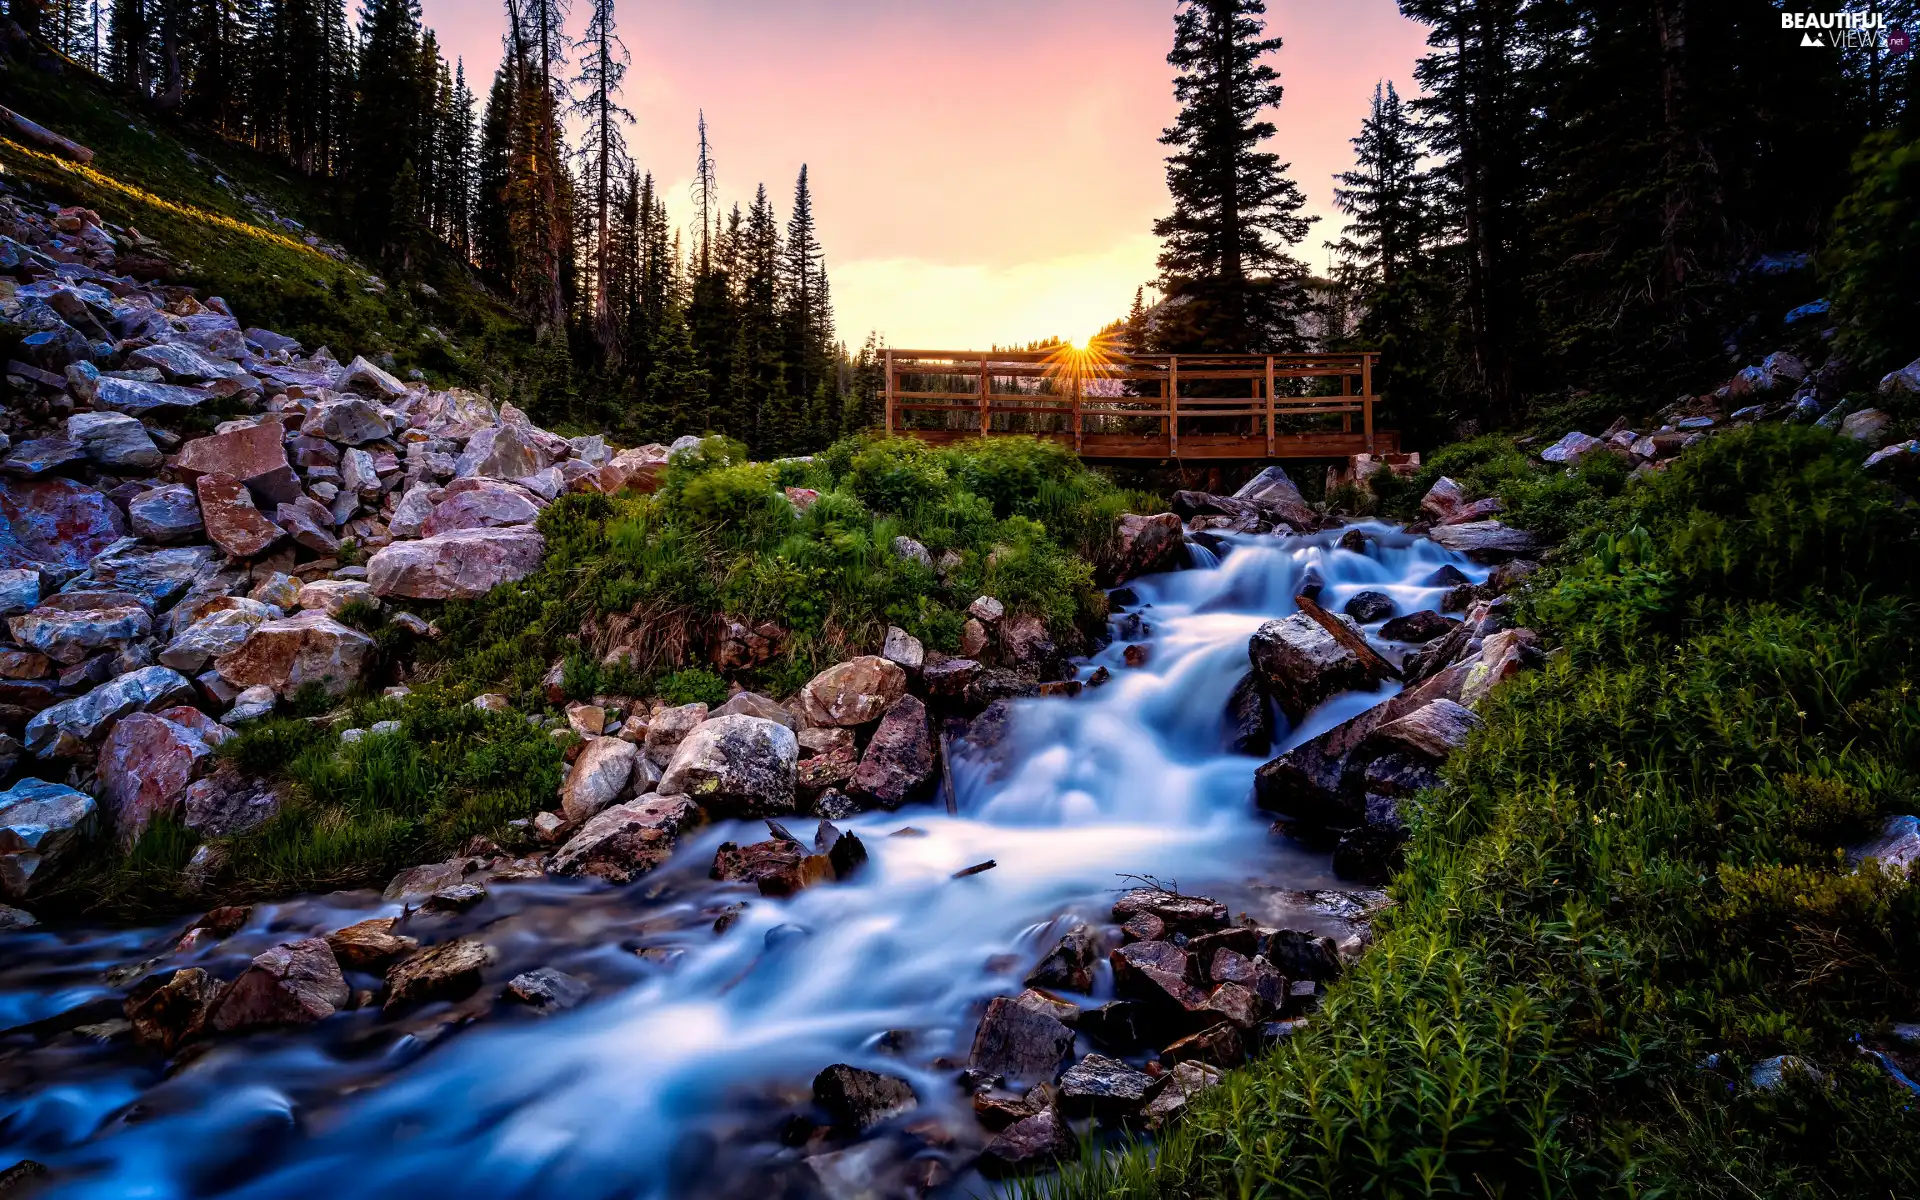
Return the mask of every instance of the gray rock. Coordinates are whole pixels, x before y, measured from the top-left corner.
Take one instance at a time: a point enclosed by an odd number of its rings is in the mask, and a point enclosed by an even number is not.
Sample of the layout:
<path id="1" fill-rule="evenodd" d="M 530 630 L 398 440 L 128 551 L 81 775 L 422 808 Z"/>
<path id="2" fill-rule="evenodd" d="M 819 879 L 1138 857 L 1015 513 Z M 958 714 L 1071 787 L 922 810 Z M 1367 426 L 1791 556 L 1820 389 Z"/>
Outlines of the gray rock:
<path id="1" fill-rule="evenodd" d="M 728 715 L 703 722 L 682 740 L 665 770 L 659 786 L 663 794 L 688 796 L 716 811 L 744 817 L 777 815 L 794 811 L 794 785 L 799 747 L 793 731 L 774 721 L 743 715 Z"/>
<path id="2" fill-rule="evenodd" d="M 863 1133 L 886 1120 L 917 1108 L 917 1099 L 910 1083 L 903 1079 L 843 1064 L 835 1064 L 820 1072 L 813 1081 L 813 1100 L 832 1117 L 836 1127 L 845 1131 Z"/>
<path id="3" fill-rule="evenodd" d="M 1476 561 L 1494 563 L 1516 557 L 1534 555 L 1544 546 L 1535 534 L 1507 526 L 1498 521 L 1486 520 L 1438 526 L 1429 533 L 1432 540 L 1448 549 L 1467 554 Z"/>
<path id="4" fill-rule="evenodd" d="M 919 698 L 907 693 L 892 702 L 875 731 L 847 789 L 855 799 L 890 809 L 897 808 L 931 780 L 935 768 L 932 737 L 925 705 Z"/>
<path id="5" fill-rule="evenodd" d="M 408 393 L 405 385 L 392 374 L 362 356 L 357 356 L 336 379 L 334 385 L 337 390 L 361 393 L 365 395 L 393 399 L 405 397 Z"/>
<path id="6" fill-rule="evenodd" d="M 10 616 L 36 608 L 40 601 L 41 583 L 40 571 L 31 569 L 0 569 L 0 616 Z"/>
<path id="7" fill-rule="evenodd" d="M 96 408 L 136 415 L 161 409 L 194 409 L 209 397 L 210 393 L 187 387 L 106 376 L 102 376 L 94 386 L 94 404 Z"/>
<path id="8" fill-rule="evenodd" d="M 669 764 L 683 739 L 708 718 L 708 706 L 700 701 L 691 704 L 666 708 L 655 714 L 647 727 L 645 750 L 650 761 L 663 768 Z"/>
<path id="9" fill-rule="evenodd" d="M 897 627 L 889 626 L 880 656 L 894 663 L 911 674 L 919 672 L 925 663 L 925 652 L 923 644 L 916 638 Z"/>
<path id="10" fill-rule="evenodd" d="M 553 967 L 543 967 L 515 976 L 508 984 L 506 994 L 509 998 L 543 1013 L 574 1008 L 590 994 L 592 988 L 583 981 Z"/>
<path id="11" fill-rule="evenodd" d="M 75 664 L 99 649 L 121 646 L 152 634 L 152 619 L 141 598 L 129 593 L 115 591 L 91 593 L 61 593 L 29 612 L 7 620 L 15 642 L 38 651 L 58 663 Z"/>
<path id="12" fill-rule="evenodd" d="M 348 446 L 359 446 L 388 437 L 390 430 L 378 406 L 365 399 L 353 396 L 345 396 L 322 401 L 309 410 L 300 428 L 302 434 L 309 437 L 317 437 Z"/>
<path id="13" fill-rule="evenodd" d="M 25 898 L 79 843 L 92 824 L 97 809 L 93 798 L 70 787 L 28 777 L 0 794 L 0 895 L 16 900 Z"/>
<path id="14" fill-rule="evenodd" d="M 163 456 L 144 426 L 135 418 L 119 413 L 96 411 L 71 415 L 67 421 L 67 439 L 82 446 L 87 456 L 100 466 L 112 469 L 149 469 L 160 465 Z"/>
<path id="15" fill-rule="evenodd" d="M 894 538 L 891 544 L 892 553 L 900 559 L 917 563 L 931 571 L 934 565 L 932 555 L 925 545 L 910 537 L 902 535 Z"/>
<path id="16" fill-rule="evenodd" d="M 1091 927 L 1080 922 L 1069 929 L 1026 977 L 1024 982 L 1027 987 L 1091 993 L 1094 979 L 1093 968 L 1100 955 L 1099 939 Z"/>
<path id="17" fill-rule="evenodd" d="M 208 1026 L 222 1032 L 318 1022 L 347 1006 L 351 994 L 332 950 L 322 938 L 311 938 L 270 948 L 254 958 L 251 965 L 222 992 L 208 1017 Z"/>
<path id="18" fill-rule="evenodd" d="M 1349 599 L 1343 607 L 1344 613 L 1363 625 L 1393 617 L 1396 607 L 1392 598 L 1384 593 L 1370 590 L 1360 592 Z"/>
<path id="19" fill-rule="evenodd" d="M 153 666 L 126 673 L 89 691 L 84 696 L 57 704 L 39 712 L 27 723 L 25 743 L 38 758 L 69 757 L 83 753 L 88 745 L 102 737 L 111 723 L 133 711 L 150 711 L 194 700 L 194 690 L 188 678 L 167 667 Z"/>
<path id="20" fill-rule="evenodd" d="M 1053 1016 L 1018 1002 L 1015 998 L 1002 996 L 991 1000 L 974 1038 L 968 1061 L 969 1068 L 988 1075 L 1050 1083 L 1059 1075 L 1073 1049 L 1074 1033 Z"/>
<path id="21" fill-rule="evenodd" d="M 561 811 L 569 822 L 577 823 L 585 821 L 616 802 L 628 791 L 634 773 L 635 761 L 640 755 L 639 747 L 620 738 L 600 737 L 587 743 L 560 789 Z"/>
<path id="22" fill-rule="evenodd" d="M 0 904 L 0 933 L 10 932 L 34 927 L 38 925 L 38 920 L 30 913 L 21 909 Z"/>
<path id="23" fill-rule="evenodd" d="M 185 594 L 217 555 L 213 547 L 202 545 L 159 547 L 144 545 L 134 538 L 122 538 L 112 543 L 91 560 L 85 573 L 69 583 L 66 590 L 109 588 L 135 593 L 145 597 L 155 611 L 163 609 Z"/>
<path id="24" fill-rule="evenodd" d="M 427 1001 L 460 999 L 479 989 L 484 969 L 496 960 L 497 954 L 492 947 L 470 939 L 462 938 L 416 952 L 393 966 L 386 975 L 387 995 L 383 1008 L 388 1012 Z"/>
<path id="25" fill-rule="evenodd" d="M 1370 686 L 1375 680 L 1365 661 L 1305 613 L 1295 613 L 1285 618 L 1264 623 L 1250 639 L 1249 656 L 1253 668 L 1261 678 L 1265 690 L 1292 722 L 1298 723 L 1317 705 L 1339 692 Z M 1338 617 L 1356 630 L 1350 618 Z"/>
<path id="26" fill-rule="evenodd" d="M 1118 1122 L 1139 1114 L 1155 1082 L 1154 1078 L 1129 1067 L 1123 1062 L 1098 1054 L 1089 1054 L 1063 1074 L 1059 1086 L 1059 1099 L 1062 1109 L 1070 1116 L 1093 1116 L 1107 1122 Z"/>
<path id="27" fill-rule="evenodd" d="M 1558 442 L 1540 452 L 1541 460 L 1551 463 L 1571 466 L 1577 464 L 1590 454 L 1603 448 L 1605 444 L 1601 440 L 1577 431 L 1566 433 Z"/>
<path id="28" fill-rule="evenodd" d="M 1408 714 L 1380 725 L 1371 736 L 1375 742 L 1437 761 L 1442 760 L 1464 745 L 1472 732 L 1484 723 L 1473 711 L 1452 700 L 1442 697 L 1433 700 Z"/>
<path id="29" fill-rule="evenodd" d="M 185 542 L 198 537 L 204 532 L 198 501 L 192 489 L 182 484 L 174 483 L 150 489 L 134 496 L 128 506 L 131 529 L 140 537 L 156 543 L 167 544 Z"/>
<path id="30" fill-rule="evenodd" d="M 1857 868 L 1869 859 L 1876 860 L 1883 870 L 1895 875 L 1912 875 L 1916 864 L 1920 862 L 1920 818 L 1913 815 L 1895 815 L 1887 818 L 1879 836 L 1847 850 L 1847 861 Z"/>
<path id="31" fill-rule="evenodd" d="M 659 866 L 670 857 L 679 833 L 697 827 L 704 818 L 699 806 L 685 796 L 653 795 L 613 806 L 594 816 L 547 862 L 548 872 L 561 876 L 592 875 L 616 884 L 625 884 Z"/>
<path id="32" fill-rule="evenodd" d="M 999 1178 L 1048 1170 L 1061 1162 L 1071 1161 L 1078 1157 L 1079 1146 L 1064 1117 L 1050 1106 L 1034 1115 L 1015 1122 L 996 1136 L 982 1149 L 978 1165 L 982 1173 L 990 1178 Z"/>
<path id="33" fill-rule="evenodd" d="M 14 445 L 4 459 L 0 459 L 0 473 L 22 478 L 36 478 L 86 461 L 88 456 L 85 447 L 78 443 L 64 438 L 49 437 L 32 439 Z"/>
<path id="34" fill-rule="evenodd" d="M 153 344 L 134 350 L 127 356 L 126 363 L 129 368 L 151 367 L 159 369 L 169 381 L 188 384 L 209 382 L 222 379 L 240 380 L 247 377 L 247 372 L 236 363 L 212 357 L 183 342 Z"/>

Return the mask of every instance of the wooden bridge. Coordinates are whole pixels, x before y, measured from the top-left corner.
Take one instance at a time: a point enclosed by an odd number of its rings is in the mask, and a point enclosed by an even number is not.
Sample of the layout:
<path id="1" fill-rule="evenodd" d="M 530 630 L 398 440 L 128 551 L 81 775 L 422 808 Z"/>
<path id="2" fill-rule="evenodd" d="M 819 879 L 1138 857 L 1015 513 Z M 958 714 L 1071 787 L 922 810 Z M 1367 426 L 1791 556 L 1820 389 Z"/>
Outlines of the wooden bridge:
<path id="1" fill-rule="evenodd" d="M 888 350 L 885 354 L 885 430 L 941 444 L 987 434 L 1026 434 L 1071 445 L 1082 457 L 1096 459 L 1238 460 L 1272 458 L 1330 458 L 1399 452 L 1398 434 L 1375 428 L 1373 378 L 1377 353 L 1274 355 L 1139 355 L 1107 353 L 1097 345 L 1086 349 L 1066 347 L 1040 351 L 966 351 Z"/>

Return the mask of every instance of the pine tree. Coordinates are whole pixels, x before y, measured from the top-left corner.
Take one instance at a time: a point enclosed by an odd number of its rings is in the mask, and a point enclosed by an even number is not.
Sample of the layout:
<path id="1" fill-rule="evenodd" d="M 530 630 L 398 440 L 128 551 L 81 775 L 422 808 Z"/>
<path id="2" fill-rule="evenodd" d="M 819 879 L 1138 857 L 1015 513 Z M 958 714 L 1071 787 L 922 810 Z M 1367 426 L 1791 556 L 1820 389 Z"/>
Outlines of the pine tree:
<path id="1" fill-rule="evenodd" d="M 513 76 L 517 86 L 506 207 L 514 258 L 512 284 L 515 299 L 530 318 L 537 337 L 559 337 L 565 333 L 571 218 L 558 117 L 565 89 L 553 72 L 564 59 L 564 23 L 567 7 L 559 0 L 508 0 Z"/>
<path id="2" fill-rule="evenodd" d="M 444 133 L 445 163 L 443 168 L 445 224 L 444 235 L 449 245 L 463 260 L 472 261 L 474 254 L 473 234 L 474 198 L 478 170 L 475 120 L 476 98 L 465 79 L 462 59 L 456 62 L 453 90 Z"/>
<path id="3" fill-rule="evenodd" d="M 481 123 L 475 159 L 473 234 L 473 259 L 483 274 L 496 284 L 507 287 L 514 275 L 514 259 L 506 196 L 511 181 L 514 132 L 519 123 L 513 109 L 520 90 L 514 78 L 514 60 L 510 54 L 504 57 L 493 79 Z"/>
<path id="4" fill-rule="evenodd" d="M 700 227 L 695 249 L 697 260 L 697 274 L 704 277 L 712 270 L 711 237 L 718 224 L 719 214 L 715 163 L 711 151 L 703 109 L 698 113 L 698 147 L 695 179 L 693 189 Z"/>
<path id="5" fill-rule="evenodd" d="M 1298 215 L 1305 199 L 1275 154 L 1258 148 L 1276 130 L 1260 113 L 1281 103 L 1282 89 L 1276 72 L 1261 59 L 1280 48 L 1282 39 L 1263 37 L 1264 0 L 1182 0 L 1175 18 L 1175 42 L 1167 61 L 1178 70 L 1174 90 L 1182 110 L 1160 141 L 1177 149 L 1168 159 L 1167 179 L 1174 211 L 1153 226 L 1164 245 L 1159 260 L 1163 293 L 1176 302 L 1182 319 L 1169 341 L 1176 348 L 1221 351 L 1292 348 L 1299 340 L 1295 322 L 1305 306 L 1303 265 L 1284 250 L 1303 239 L 1311 220 Z"/>
<path id="6" fill-rule="evenodd" d="M 731 427 L 725 430 L 744 440 L 757 455 L 783 452 L 793 443 L 795 432 L 783 342 L 780 303 L 780 238 L 777 220 L 763 184 L 734 239 L 740 274 L 731 395 Z"/>
<path id="7" fill-rule="evenodd" d="M 833 365 L 833 330 L 823 252 L 817 239 L 807 167 L 803 164 L 799 173 L 781 261 L 781 287 L 785 309 L 786 340 L 785 354 L 788 365 L 788 384 L 794 396 L 807 398 L 815 404 L 807 423 L 818 426 L 826 417 L 817 394 L 826 382 Z"/>
<path id="8" fill-rule="evenodd" d="M 421 78 L 421 36 L 418 0 L 370 0 L 361 27 L 356 76 L 356 102 L 348 163 L 356 235 L 361 243 L 388 257 L 408 257 L 407 230 L 394 230 L 395 186 L 403 166 L 423 157 L 422 135 L 431 91 L 429 82 Z"/>
<path id="9" fill-rule="evenodd" d="M 584 91 L 571 110 L 587 120 L 579 152 L 584 185 L 593 205 L 592 258 L 593 273 L 592 332 L 601 352 L 610 362 L 617 363 L 620 356 L 619 328 L 611 305 L 609 241 L 615 187 L 630 169 L 622 126 L 634 123 L 632 115 L 617 99 L 630 58 L 614 27 L 613 0 L 593 0 L 592 12 L 583 37 L 576 44 L 581 53 L 581 70 L 573 82 Z"/>

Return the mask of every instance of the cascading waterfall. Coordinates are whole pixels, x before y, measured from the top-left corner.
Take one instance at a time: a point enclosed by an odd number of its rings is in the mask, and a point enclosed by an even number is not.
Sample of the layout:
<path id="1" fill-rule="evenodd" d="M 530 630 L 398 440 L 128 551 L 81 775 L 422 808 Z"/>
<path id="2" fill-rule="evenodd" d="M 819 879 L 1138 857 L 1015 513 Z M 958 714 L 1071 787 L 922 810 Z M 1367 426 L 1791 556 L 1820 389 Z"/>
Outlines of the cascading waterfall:
<path id="1" fill-rule="evenodd" d="M 623 890 L 550 880 L 495 886 L 488 901 L 429 936 L 475 935 L 497 946 L 505 973 L 551 964 L 594 983 L 589 1003 L 554 1017 L 499 1010 L 460 1030 L 461 1014 L 486 1014 L 496 981 L 476 1000 L 383 1023 L 376 1008 L 340 1014 L 317 1027 L 213 1042 L 171 1069 L 124 1038 L 0 1042 L 0 1166 L 28 1157 L 52 1167 L 60 1196 L 283 1197 L 765 1195 L 770 1176 L 807 1177 L 778 1131 L 819 1068 L 843 1061 L 909 1078 L 921 1101 L 913 1119 L 944 1118 L 965 1143 L 980 1136 L 953 1077 L 984 998 L 1011 992 L 1069 915 L 1102 923 L 1116 893 L 1142 876 L 1214 896 L 1271 924 L 1286 890 L 1338 886 L 1324 858 L 1271 835 L 1249 797 L 1255 758 L 1229 752 L 1224 705 L 1247 666 L 1247 640 L 1264 620 L 1286 615 L 1309 567 L 1325 582 L 1321 604 L 1335 610 L 1361 589 L 1388 593 L 1401 613 L 1437 606 L 1444 590 L 1421 582 L 1446 563 L 1478 581 L 1486 572 L 1430 542 L 1372 523 L 1369 554 L 1337 549 L 1335 536 L 1225 536 L 1222 556 L 1195 546 L 1196 569 L 1134 581 L 1148 661 L 1128 669 L 1118 640 L 1082 667 L 1109 669 L 1111 681 L 1076 698 L 1021 701 L 1006 748 L 990 763 L 956 755 L 957 816 L 927 805 L 843 822 L 863 839 L 871 860 L 855 880 L 772 901 L 705 879 L 717 844 L 765 837 L 758 824 L 728 823 L 686 839 L 670 865 Z M 0 1028 L 31 1022 L 116 993 L 103 974 L 157 957 L 148 970 L 189 964 L 170 956 L 180 925 L 135 931 L 37 930 L 0 936 Z M 267 946 L 401 910 L 364 891 L 257 906 L 248 928 L 190 962 L 228 979 Z M 1332 698 L 1285 735 L 1276 752 L 1327 729 L 1391 694 L 1388 686 Z M 877 1174 L 912 1151 L 899 1139 L 878 1139 L 861 1163 Z M 725 904 L 749 901 L 723 934 L 712 929 Z M 990 858 L 995 868 L 958 880 L 954 872 Z"/>

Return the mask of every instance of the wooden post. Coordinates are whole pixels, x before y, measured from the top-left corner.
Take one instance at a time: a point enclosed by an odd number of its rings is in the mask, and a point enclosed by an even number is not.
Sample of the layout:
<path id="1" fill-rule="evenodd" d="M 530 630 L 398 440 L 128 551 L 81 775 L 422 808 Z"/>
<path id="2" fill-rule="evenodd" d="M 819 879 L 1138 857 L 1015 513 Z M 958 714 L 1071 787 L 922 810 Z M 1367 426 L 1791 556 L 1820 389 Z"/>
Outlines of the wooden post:
<path id="1" fill-rule="evenodd" d="M 1170 456 L 1178 459 L 1179 453 L 1178 415 L 1178 374 L 1177 355 L 1170 355 L 1168 359 L 1169 368 L 1168 383 L 1168 421 Z"/>
<path id="2" fill-rule="evenodd" d="M 1074 442 L 1074 448 L 1077 455 L 1083 451 L 1083 415 L 1081 409 L 1084 379 L 1080 371 L 1076 369 L 1073 376 L 1070 416 Z"/>
<path id="3" fill-rule="evenodd" d="M 1349 398 L 1353 395 L 1352 384 L 1352 376 L 1343 373 L 1340 375 L 1343 401 Z M 1342 433 L 1348 433 L 1352 432 L 1352 415 L 1350 410 L 1345 410 L 1343 405 L 1342 420 Z"/>
<path id="4" fill-rule="evenodd" d="M 1274 456 L 1276 447 L 1275 436 L 1275 379 L 1273 358 L 1270 354 L 1265 360 L 1266 412 L 1266 453 L 1269 458 Z"/>
<path id="5" fill-rule="evenodd" d="M 990 378 L 987 355 L 982 354 L 980 358 L 979 409 L 979 432 L 982 439 L 989 435 L 991 426 Z"/>
<path id="6" fill-rule="evenodd" d="M 884 409 L 884 431 L 890 437 L 894 431 L 895 375 L 892 350 L 888 349 L 885 354 Z"/>
<path id="7" fill-rule="evenodd" d="M 1364 434 L 1368 455 L 1375 454 L 1374 423 L 1374 398 L 1371 378 L 1374 355 L 1369 353 L 1362 356 L 1362 387 Z"/>

